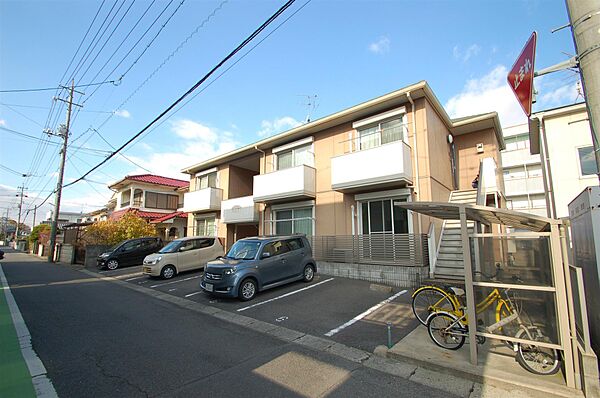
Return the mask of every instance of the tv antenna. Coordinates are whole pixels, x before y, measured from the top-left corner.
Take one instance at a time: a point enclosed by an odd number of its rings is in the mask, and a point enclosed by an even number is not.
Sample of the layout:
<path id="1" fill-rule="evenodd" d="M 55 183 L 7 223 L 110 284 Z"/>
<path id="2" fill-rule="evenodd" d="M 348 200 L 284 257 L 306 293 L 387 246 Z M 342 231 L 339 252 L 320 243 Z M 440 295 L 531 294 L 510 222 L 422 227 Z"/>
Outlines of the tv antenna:
<path id="1" fill-rule="evenodd" d="M 311 120 L 312 113 L 315 111 L 318 106 L 317 101 L 317 97 L 319 97 L 315 94 L 316 95 L 298 95 L 306 99 L 302 104 L 302 105 L 306 107 L 307 111 L 307 114 L 304 122 L 305 124 L 310 122 Z"/>

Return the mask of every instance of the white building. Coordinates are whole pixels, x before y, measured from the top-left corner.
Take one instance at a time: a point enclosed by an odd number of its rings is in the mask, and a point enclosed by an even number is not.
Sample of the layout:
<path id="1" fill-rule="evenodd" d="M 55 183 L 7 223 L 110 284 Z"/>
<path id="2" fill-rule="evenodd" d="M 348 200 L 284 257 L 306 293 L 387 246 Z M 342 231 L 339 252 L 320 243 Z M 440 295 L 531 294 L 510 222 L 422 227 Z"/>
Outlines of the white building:
<path id="1" fill-rule="evenodd" d="M 518 211 L 530 213 L 542 216 L 547 216 L 547 208 L 541 161 L 539 154 L 533 155 L 530 152 L 528 124 L 522 124 L 502 129 L 506 147 L 501 153 L 507 208 Z"/>
<path id="2" fill-rule="evenodd" d="M 543 182 L 547 198 L 548 214 L 554 218 L 569 217 L 568 205 L 585 187 L 598 185 L 597 168 L 593 150 L 591 131 L 585 103 L 574 104 L 535 113 L 531 117 L 535 121 L 530 129 L 530 135 L 531 153 L 540 155 L 544 161 L 540 162 L 544 177 Z M 533 174 L 524 176 L 528 178 L 528 187 L 533 187 L 533 194 L 538 191 L 536 185 L 539 172 L 534 169 Z M 507 186 L 507 193 L 511 179 L 505 176 L 505 182 L 509 182 Z M 524 163 L 526 168 L 528 160 L 525 156 Z M 508 166 L 504 165 L 505 171 Z"/>

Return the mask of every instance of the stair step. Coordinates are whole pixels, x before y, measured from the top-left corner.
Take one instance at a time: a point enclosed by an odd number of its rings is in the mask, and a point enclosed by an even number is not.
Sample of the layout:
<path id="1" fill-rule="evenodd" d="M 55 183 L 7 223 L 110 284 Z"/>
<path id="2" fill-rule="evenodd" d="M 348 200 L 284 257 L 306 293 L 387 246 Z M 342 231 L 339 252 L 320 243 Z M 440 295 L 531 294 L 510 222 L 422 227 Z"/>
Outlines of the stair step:
<path id="1" fill-rule="evenodd" d="M 436 271 L 435 276 L 436 279 L 455 280 L 463 280 L 465 276 L 461 275 L 457 275 L 443 274 L 438 274 Z"/>
<path id="2" fill-rule="evenodd" d="M 463 252 L 462 245 L 442 245 L 439 250 L 439 254 L 452 254 L 459 253 L 462 255 Z"/>
<path id="3" fill-rule="evenodd" d="M 438 257 L 438 261 L 442 260 L 453 261 L 457 261 L 461 263 L 462 265 L 463 258 L 463 254 L 461 253 L 439 253 Z"/>

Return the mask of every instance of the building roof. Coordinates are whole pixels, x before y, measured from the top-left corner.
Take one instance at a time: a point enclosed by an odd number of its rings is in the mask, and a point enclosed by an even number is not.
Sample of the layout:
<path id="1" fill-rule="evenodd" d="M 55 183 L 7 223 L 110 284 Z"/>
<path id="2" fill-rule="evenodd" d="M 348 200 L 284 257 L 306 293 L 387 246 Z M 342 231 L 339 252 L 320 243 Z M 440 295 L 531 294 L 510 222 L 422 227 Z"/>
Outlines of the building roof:
<path id="1" fill-rule="evenodd" d="M 150 221 L 152 223 L 160 223 L 177 217 L 182 218 L 187 218 L 187 213 L 179 211 L 168 214 L 167 214 L 162 217 L 157 218 Z"/>
<path id="2" fill-rule="evenodd" d="M 126 176 L 122 179 L 110 185 L 109 184 L 109 188 L 117 187 L 121 185 L 127 181 L 132 181 L 164 186 L 178 188 L 176 189 L 189 187 L 189 181 L 182 180 L 173 178 L 150 174 L 142 174 L 140 175 L 136 175 Z"/>
<path id="3" fill-rule="evenodd" d="M 452 134 L 464 134 L 482 128 L 494 128 L 500 149 L 504 149 L 504 142 L 498 116 L 496 112 L 462 118 L 453 122 L 425 80 L 414 84 L 324 117 L 310 122 L 235 150 L 184 168 L 180 172 L 191 174 L 217 166 L 224 163 L 250 155 L 257 152 L 293 141 L 341 124 L 347 123 L 385 111 L 394 106 L 402 106 L 411 101 L 425 97 L 443 122 Z"/>

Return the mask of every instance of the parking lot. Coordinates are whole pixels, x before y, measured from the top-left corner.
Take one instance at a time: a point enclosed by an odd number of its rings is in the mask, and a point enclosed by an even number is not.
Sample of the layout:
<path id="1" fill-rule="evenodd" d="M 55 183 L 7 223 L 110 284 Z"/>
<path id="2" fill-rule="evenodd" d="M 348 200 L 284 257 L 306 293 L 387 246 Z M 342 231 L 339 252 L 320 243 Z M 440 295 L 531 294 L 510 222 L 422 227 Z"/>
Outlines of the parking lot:
<path id="1" fill-rule="evenodd" d="M 410 305 L 411 291 L 363 281 L 317 274 L 313 282 L 309 283 L 298 282 L 259 293 L 254 300 L 245 303 L 236 299 L 211 297 L 202 291 L 199 286 L 202 275 L 202 271 L 195 271 L 182 273 L 169 280 L 148 277 L 141 273 L 141 265 L 110 271 L 98 271 L 101 275 L 114 277 L 123 281 L 177 296 L 222 309 L 317 336 L 327 337 L 344 344 L 372 352 L 376 346 L 387 344 L 387 322 L 392 324 L 392 343 L 396 343 L 417 326 Z"/>

